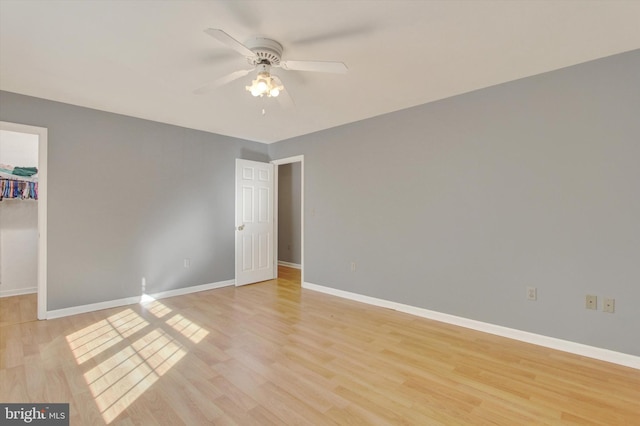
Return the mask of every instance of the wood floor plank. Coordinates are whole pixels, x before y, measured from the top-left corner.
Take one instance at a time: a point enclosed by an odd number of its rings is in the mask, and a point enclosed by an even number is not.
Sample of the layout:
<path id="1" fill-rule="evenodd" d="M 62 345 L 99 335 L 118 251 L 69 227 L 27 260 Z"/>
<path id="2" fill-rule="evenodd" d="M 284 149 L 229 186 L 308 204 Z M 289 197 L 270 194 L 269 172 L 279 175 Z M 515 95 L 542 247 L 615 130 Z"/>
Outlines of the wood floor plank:
<path id="1" fill-rule="evenodd" d="M 217 418 L 214 424 L 239 425 L 256 424 L 257 422 L 251 416 L 250 412 L 237 405 L 233 400 L 225 396 L 220 396 L 213 401 L 216 406 L 223 414 Z M 270 424 L 272 423 L 264 421 L 263 424 Z"/>
<path id="2" fill-rule="evenodd" d="M 149 425 L 196 425 L 369 424 L 490 425 L 539 424 L 637 425 L 640 418 L 640 370 L 632 369 L 343 299 L 300 288 L 300 270 L 279 267 L 280 279 L 241 287 L 230 287 L 46 321 L 36 321 L 35 294 L 0 299 L 0 402 L 69 402 L 72 424 Z"/>
<path id="3" fill-rule="evenodd" d="M 0 327 L 7 325 L 17 324 L 26 322 L 33 321 L 37 318 L 37 293 L 32 293 L 23 295 L 0 298 Z"/>
<path id="4" fill-rule="evenodd" d="M 218 393 L 226 398 L 231 400 L 235 405 L 246 411 L 252 410 L 260 405 L 256 401 L 238 387 L 222 376 L 218 376 L 208 381 L 218 392 Z"/>
<path id="5" fill-rule="evenodd" d="M 92 394 L 87 389 L 85 392 L 74 394 L 72 401 L 64 401 L 70 403 L 70 424 L 93 425 L 98 425 L 105 424 L 101 414 L 96 405 Z M 44 401 L 46 400 L 39 399 L 36 401 Z"/>

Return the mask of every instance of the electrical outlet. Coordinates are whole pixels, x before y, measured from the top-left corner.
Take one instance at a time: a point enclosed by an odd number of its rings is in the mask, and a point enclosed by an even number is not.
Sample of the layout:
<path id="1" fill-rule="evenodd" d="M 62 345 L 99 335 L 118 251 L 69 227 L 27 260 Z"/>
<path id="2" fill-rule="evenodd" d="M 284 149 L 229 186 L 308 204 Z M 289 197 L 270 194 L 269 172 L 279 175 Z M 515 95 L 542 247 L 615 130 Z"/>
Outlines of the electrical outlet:
<path id="1" fill-rule="evenodd" d="M 527 300 L 532 301 L 536 301 L 537 299 L 537 288 L 535 287 L 528 287 L 526 288 L 527 292 Z"/>
<path id="2" fill-rule="evenodd" d="M 355 272 L 356 270 L 356 262 L 351 261 L 350 268 L 351 272 Z"/>
<path id="3" fill-rule="evenodd" d="M 603 312 L 612 313 L 614 313 L 615 309 L 615 299 L 611 298 L 606 298 L 604 299 L 603 308 Z"/>
<path id="4" fill-rule="evenodd" d="M 596 310 L 597 308 L 597 296 L 593 295 L 586 295 L 586 299 L 585 300 L 586 306 L 584 306 L 588 309 L 591 309 Z"/>
<path id="5" fill-rule="evenodd" d="M 187 258 L 185 258 L 183 264 L 184 268 L 190 268 L 191 264 L 191 259 Z"/>

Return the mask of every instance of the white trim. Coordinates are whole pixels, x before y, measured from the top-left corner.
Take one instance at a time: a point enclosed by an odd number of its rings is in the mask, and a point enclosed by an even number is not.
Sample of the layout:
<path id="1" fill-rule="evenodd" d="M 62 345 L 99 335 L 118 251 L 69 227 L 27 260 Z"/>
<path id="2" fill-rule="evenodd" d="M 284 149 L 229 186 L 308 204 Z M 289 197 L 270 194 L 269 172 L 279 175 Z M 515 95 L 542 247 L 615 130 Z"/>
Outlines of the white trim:
<path id="1" fill-rule="evenodd" d="M 201 285 L 170 290 L 165 291 L 148 295 L 154 299 L 159 299 L 183 295 L 204 291 L 209 290 L 235 285 L 235 280 L 234 279 L 230 280 L 222 281 L 219 282 Z"/>
<path id="2" fill-rule="evenodd" d="M 297 155 L 299 156 L 294 156 L 281 159 L 272 160 L 271 163 L 275 165 L 281 165 L 293 163 L 298 162 L 303 162 L 304 160 L 304 155 Z"/>
<path id="3" fill-rule="evenodd" d="M 311 290 L 372 305 L 391 309 L 417 316 L 496 335 L 566 352 L 617 364 L 640 370 L 640 356 L 632 355 L 542 335 L 469 319 L 390 301 L 310 283 L 304 281 L 301 287 Z"/>
<path id="4" fill-rule="evenodd" d="M 0 290 L 0 298 L 29 294 L 37 293 L 37 287 L 29 287 L 25 288 L 16 289 L 8 290 Z"/>
<path id="5" fill-rule="evenodd" d="M 300 243 L 301 247 L 301 263 L 298 269 L 301 269 L 301 282 L 304 282 L 304 261 L 305 257 L 304 248 L 305 247 L 304 240 L 305 218 L 305 195 L 304 191 L 305 185 L 305 170 L 304 155 L 295 156 L 273 160 L 270 163 L 274 165 L 275 187 L 275 195 L 274 216 L 275 220 L 274 239 L 274 253 L 275 259 L 277 259 L 278 251 L 278 244 L 277 240 L 278 230 L 278 172 L 278 166 L 293 163 L 300 162 L 301 166 L 300 180 L 301 190 L 300 223 L 301 239 Z M 277 276 L 277 267 L 276 269 L 276 278 Z"/>
<path id="6" fill-rule="evenodd" d="M 10 131 L 38 135 L 38 232 L 39 236 L 38 247 L 38 251 L 37 318 L 42 320 L 47 318 L 47 195 L 48 181 L 47 176 L 48 170 L 47 166 L 48 150 L 48 131 L 46 128 L 1 121 L 0 122 L 0 129 Z"/>
<path id="7" fill-rule="evenodd" d="M 274 278 L 278 279 L 278 269 L 277 267 L 279 255 L 279 224 L 278 220 L 279 214 L 279 169 L 278 165 L 271 162 L 273 166 L 274 185 L 273 190 L 274 201 L 273 212 L 273 234 L 272 247 L 274 270 Z"/>
<path id="8" fill-rule="evenodd" d="M 140 295 L 126 298 L 78 306 L 49 311 L 47 313 L 47 319 L 52 319 L 102 310 L 139 303 L 140 299 Z"/>
<path id="9" fill-rule="evenodd" d="M 288 267 L 297 269 L 301 269 L 301 265 L 299 264 L 283 261 L 278 260 L 278 265 Z"/>
<path id="10" fill-rule="evenodd" d="M 47 312 L 47 319 L 52 319 L 107 309 L 140 303 L 144 303 L 150 299 L 159 299 L 204 291 L 229 286 L 233 286 L 236 280 L 228 280 L 219 282 L 183 288 L 147 295 L 129 297 L 110 301 L 102 302 L 55 310 Z"/>

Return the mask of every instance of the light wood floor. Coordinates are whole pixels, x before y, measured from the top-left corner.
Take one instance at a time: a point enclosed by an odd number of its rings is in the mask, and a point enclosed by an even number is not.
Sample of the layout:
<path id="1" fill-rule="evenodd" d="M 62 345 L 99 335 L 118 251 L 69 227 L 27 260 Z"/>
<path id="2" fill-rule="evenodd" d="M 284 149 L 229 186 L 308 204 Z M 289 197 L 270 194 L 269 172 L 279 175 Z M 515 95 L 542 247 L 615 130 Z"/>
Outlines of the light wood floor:
<path id="1" fill-rule="evenodd" d="M 402 424 L 417 425 L 496 424 L 500 425 L 562 424 L 640 425 L 640 371 L 345 300 L 300 288 L 298 270 L 280 268 L 280 279 L 238 288 L 230 287 L 98 312 L 45 321 L 23 321 L 20 298 L 2 302 L 0 334 L 0 402 L 70 402 L 71 425 L 116 424 L 120 425 L 295 424 Z"/>
<path id="2" fill-rule="evenodd" d="M 35 321 L 37 318 L 37 294 L 33 293 L 19 296 L 0 298 L 0 327 L 8 325 L 12 325 L 30 321 Z"/>

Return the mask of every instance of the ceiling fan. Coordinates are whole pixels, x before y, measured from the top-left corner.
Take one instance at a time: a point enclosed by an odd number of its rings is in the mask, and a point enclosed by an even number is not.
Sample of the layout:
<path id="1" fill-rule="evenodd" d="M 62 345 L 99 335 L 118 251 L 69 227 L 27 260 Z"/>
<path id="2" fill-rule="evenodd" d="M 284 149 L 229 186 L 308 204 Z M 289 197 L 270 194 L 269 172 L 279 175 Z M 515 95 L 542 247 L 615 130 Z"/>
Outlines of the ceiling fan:
<path id="1" fill-rule="evenodd" d="M 278 76 L 271 74 L 271 68 L 281 68 L 285 70 L 321 72 L 328 73 L 346 73 L 348 69 L 343 62 L 282 60 L 283 48 L 279 42 L 268 38 L 260 37 L 255 37 L 249 40 L 244 45 L 220 29 L 207 28 L 204 32 L 244 56 L 253 68 L 238 70 L 217 79 L 211 83 L 195 90 L 194 94 L 203 94 L 247 75 L 256 70 L 256 76 L 251 85 L 245 87 L 254 97 L 276 97 L 285 89 Z"/>

